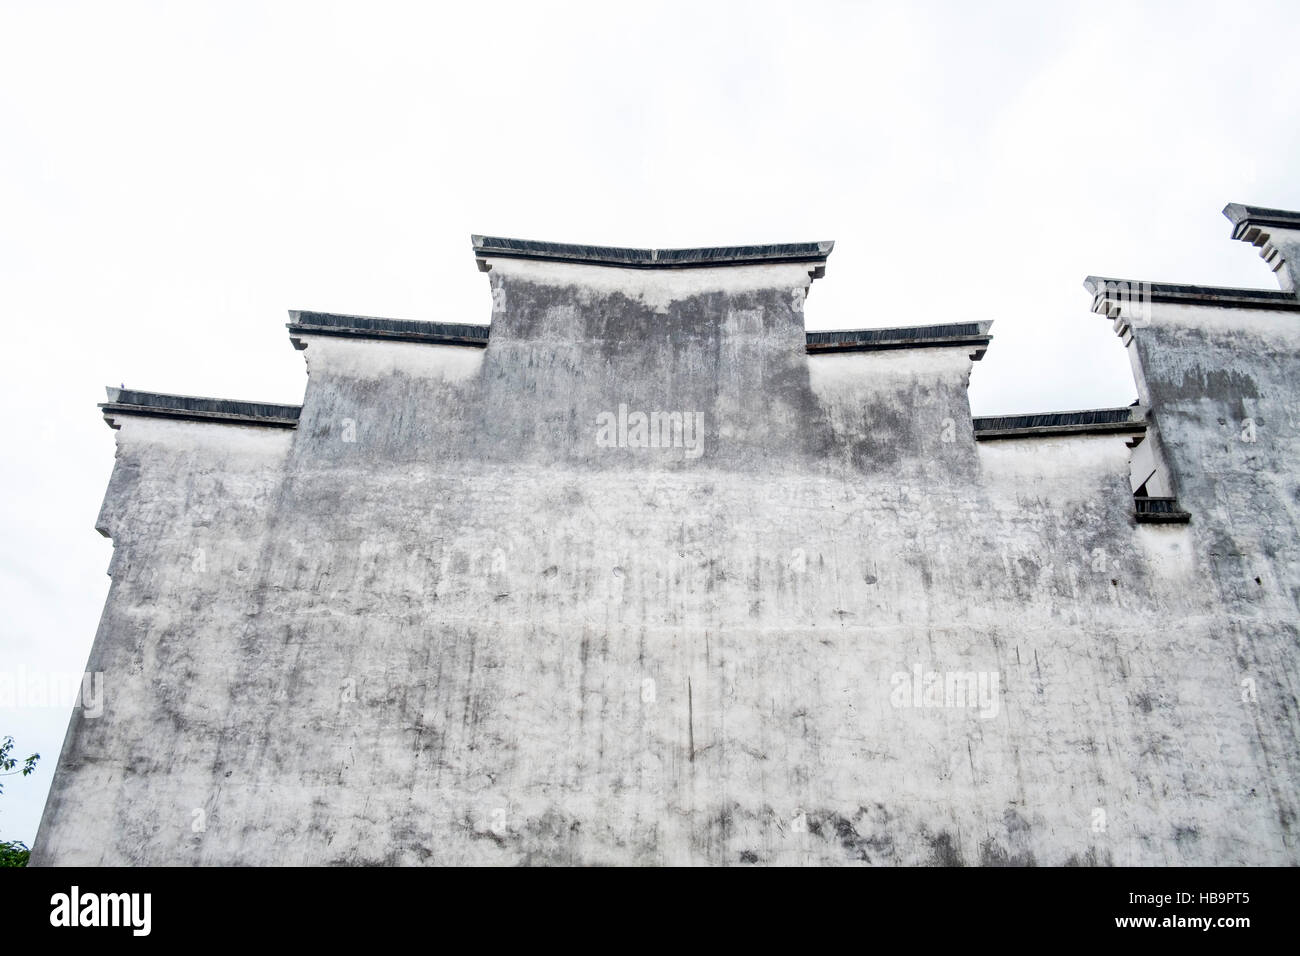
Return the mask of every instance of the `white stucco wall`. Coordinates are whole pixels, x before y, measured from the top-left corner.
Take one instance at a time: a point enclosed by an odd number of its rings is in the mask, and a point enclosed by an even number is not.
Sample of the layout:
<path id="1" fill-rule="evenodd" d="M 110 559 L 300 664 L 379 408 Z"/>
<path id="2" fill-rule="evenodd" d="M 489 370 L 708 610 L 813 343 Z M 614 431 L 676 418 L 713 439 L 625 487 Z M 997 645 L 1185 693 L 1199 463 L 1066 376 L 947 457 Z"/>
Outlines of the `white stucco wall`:
<path id="1" fill-rule="evenodd" d="M 74 718 L 34 855 L 42 863 L 1295 863 L 1296 743 L 1296 424 L 1279 410 L 1295 399 L 1295 355 L 1244 350 L 1224 317 L 1175 333 L 1138 330 L 1139 359 L 1192 523 L 1170 528 L 1134 524 L 1125 435 L 975 442 L 966 397 L 969 348 L 807 356 L 799 306 L 807 268 L 699 269 L 670 273 L 495 261 L 493 331 L 488 349 L 306 337 L 310 381 L 296 432 L 127 420 L 101 522 L 115 539 L 114 583 L 89 666 L 106 674 L 106 715 Z M 617 407 L 702 414 L 705 452 L 598 445 L 596 417 Z M 1246 374 L 1267 443 L 1243 450 L 1219 431 Z M 992 695 L 981 708 L 913 692 L 916 673 L 971 676 Z M 1188 397 L 1193 372 L 1218 390 Z"/>

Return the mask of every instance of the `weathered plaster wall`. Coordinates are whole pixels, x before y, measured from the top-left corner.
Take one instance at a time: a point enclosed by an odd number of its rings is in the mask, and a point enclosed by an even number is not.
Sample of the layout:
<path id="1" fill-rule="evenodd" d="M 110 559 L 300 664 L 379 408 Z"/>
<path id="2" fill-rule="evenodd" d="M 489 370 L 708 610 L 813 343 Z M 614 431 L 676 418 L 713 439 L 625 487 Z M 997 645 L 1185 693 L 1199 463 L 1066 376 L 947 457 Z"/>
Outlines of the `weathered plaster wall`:
<path id="1" fill-rule="evenodd" d="M 263 544 L 292 438 L 289 431 L 123 417 L 118 435 L 117 461 L 96 527 L 114 540 L 110 591 L 86 671 L 105 675 L 102 714 L 89 718 L 80 706 L 74 711 L 42 825 L 48 863 L 148 860 L 161 835 L 170 840 L 189 832 L 189 822 L 174 823 L 149 808 L 158 806 L 203 805 L 223 780 L 217 769 L 227 748 L 249 745 L 258 728 L 228 726 L 231 700 L 247 692 L 262 642 L 255 622 L 261 617 Z"/>
<path id="2" fill-rule="evenodd" d="M 487 350 L 306 336 L 309 385 L 296 432 L 126 420 L 102 522 L 115 541 L 114 582 L 89 669 L 105 671 L 106 716 L 75 715 L 34 855 L 43 863 L 1294 863 L 1298 729 L 1295 710 L 1296 528 L 1295 339 L 1279 326 L 1256 340 L 1192 325 L 1139 330 L 1135 345 L 1191 525 L 1135 525 L 1125 435 L 975 442 L 966 395 L 970 349 L 940 348 L 808 357 L 803 348 L 803 266 L 661 272 L 495 261 L 492 336 Z M 597 417 L 628 409 L 703 414 L 704 452 L 599 445 Z M 998 675 L 987 707 L 917 707 L 895 678 L 914 670 Z M 1244 413 L 1254 414 L 1261 439 L 1246 448 L 1232 438 Z"/>
<path id="3" fill-rule="evenodd" d="M 1250 805 L 1267 804 L 1290 860 L 1296 860 L 1295 828 L 1300 805 L 1300 676 L 1297 672 L 1297 640 L 1300 636 L 1300 474 L 1300 328 L 1294 314 L 1156 305 L 1146 322 L 1133 323 L 1130 351 L 1138 368 L 1139 398 L 1154 409 L 1163 447 L 1174 471 L 1180 504 L 1197 516 L 1186 529 L 1199 599 L 1197 643 L 1204 653 L 1226 663 L 1247 696 L 1257 697 L 1238 708 L 1247 746 L 1236 789 Z M 1175 695 L 1160 703 L 1176 709 L 1183 698 Z M 1207 724 L 1204 731 L 1221 740 L 1222 729 Z"/>

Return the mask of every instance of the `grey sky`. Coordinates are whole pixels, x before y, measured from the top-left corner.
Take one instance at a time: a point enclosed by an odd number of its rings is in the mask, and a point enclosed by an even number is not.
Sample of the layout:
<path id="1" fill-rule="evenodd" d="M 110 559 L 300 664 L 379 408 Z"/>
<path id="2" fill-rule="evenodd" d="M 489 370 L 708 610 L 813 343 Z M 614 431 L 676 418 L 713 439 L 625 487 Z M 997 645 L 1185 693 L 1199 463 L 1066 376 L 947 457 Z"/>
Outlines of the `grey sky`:
<path id="1" fill-rule="evenodd" d="M 970 383 L 976 414 L 1128 404 L 1136 395 L 1122 347 L 1080 286 L 1085 274 L 1276 288 L 1253 248 L 1228 240 L 1227 201 L 1300 209 L 1295 91 L 1300 88 L 1300 8 L 1292 4 L 879 4 L 857 3 L 451 4 L 26 3 L 0 2 L 0 306 L 7 368 L 2 383 L 7 439 L 0 447 L 0 674 L 82 671 L 106 592 L 110 544 L 92 530 L 113 461 L 113 436 L 95 410 L 105 384 L 233 398 L 299 402 L 306 374 L 283 329 L 291 307 L 456 322 L 487 322 L 491 297 L 470 253 L 469 233 L 628 246 L 683 246 L 835 239 L 838 246 L 807 304 L 810 329 L 994 319 L 994 342 Z M 0 707 L 0 732 L 45 755 L 35 779 L 8 778 L 0 806 L 0 839 L 32 840 L 66 725 L 67 708 Z"/>

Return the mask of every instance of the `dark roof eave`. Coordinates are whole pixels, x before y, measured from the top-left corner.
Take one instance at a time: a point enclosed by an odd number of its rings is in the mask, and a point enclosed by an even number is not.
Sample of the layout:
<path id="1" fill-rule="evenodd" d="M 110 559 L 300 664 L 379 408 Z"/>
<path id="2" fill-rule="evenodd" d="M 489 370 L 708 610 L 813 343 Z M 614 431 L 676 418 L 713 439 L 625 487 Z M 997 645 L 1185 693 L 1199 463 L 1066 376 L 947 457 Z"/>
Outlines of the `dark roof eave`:
<path id="1" fill-rule="evenodd" d="M 976 430 L 975 435 L 976 441 L 986 441 L 1006 439 L 1032 438 L 1068 435 L 1143 434 L 1146 430 L 1146 424 L 1141 422 L 1071 426 L 1049 426 L 1014 429 L 994 429 Z"/>
<path id="2" fill-rule="evenodd" d="M 646 249 L 596 246 L 473 235 L 472 240 L 475 256 L 481 270 L 486 271 L 488 265 L 484 260 L 495 258 L 511 258 L 624 268 L 651 269 L 678 269 L 790 263 L 807 263 L 818 267 L 810 271 L 817 277 L 823 276 L 825 263 L 834 246 L 833 241 L 722 247 L 708 247 L 677 249 Z"/>
<path id="3" fill-rule="evenodd" d="M 306 347 L 295 337 L 303 335 L 339 336 L 366 339 L 463 346 L 481 348 L 487 345 L 490 332 L 490 326 L 465 323 L 448 323 L 296 310 L 289 313 L 291 322 L 286 325 L 296 348 Z"/>
<path id="4" fill-rule="evenodd" d="M 298 426 L 297 419 L 288 419 L 252 416 L 229 415 L 195 412 L 185 410 L 153 408 L 109 403 L 100 403 L 98 407 L 104 410 L 104 420 L 113 428 L 119 427 L 112 421 L 116 416 L 125 415 L 183 420 L 213 424 L 242 425 L 294 429 Z"/>
<path id="5" fill-rule="evenodd" d="M 110 427 L 117 428 L 114 418 L 124 415 L 172 419 L 217 424 L 225 424 L 292 429 L 297 427 L 302 406 L 232 400 L 149 392 L 108 387 L 108 401 L 98 405 Z"/>
<path id="6" fill-rule="evenodd" d="M 1062 436 L 1126 434 L 1143 434 L 1146 430 L 1145 410 L 1138 405 L 1118 408 L 1088 409 L 1075 411 L 1002 416 L 980 416 L 973 419 L 974 438 L 979 441 Z"/>
<path id="7" fill-rule="evenodd" d="M 1127 280 L 1089 275 L 1084 281 L 1084 287 L 1094 298 L 1092 308 L 1093 312 L 1114 317 L 1105 304 L 1113 298 L 1118 298 L 1120 302 L 1142 303 L 1283 311 L 1300 311 L 1300 298 L 1293 293 L 1279 290 L 1202 286 Z"/>
<path id="8" fill-rule="evenodd" d="M 937 348 L 964 347 L 974 350 L 971 359 L 980 360 L 991 342 L 991 321 L 919 326 L 875 329 L 834 330 L 805 333 L 805 349 L 810 354 L 816 354 L 920 348 Z"/>
<path id="9" fill-rule="evenodd" d="M 822 344 L 807 344 L 806 349 L 808 354 L 815 355 L 819 354 L 919 348 L 958 347 L 969 347 L 977 351 L 973 357 L 977 360 L 983 356 L 991 341 L 992 335 L 980 338 L 969 338 L 955 337 L 900 340 L 889 340 L 867 343 L 849 342 Z"/>
<path id="10" fill-rule="evenodd" d="M 333 327 L 288 323 L 287 328 L 296 348 L 305 348 L 297 337 L 305 335 L 316 335 L 355 338 L 383 341 L 392 341 L 463 346 L 477 348 L 485 348 L 488 343 L 488 337 L 476 338 L 450 336 L 397 331 L 388 331 Z"/>
<path id="11" fill-rule="evenodd" d="M 1253 228 L 1261 227 L 1300 230 L 1300 212 L 1295 211 L 1230 203 L 1223 210 L 1223 215 L 1233 223 L 1232 239 L 1241 240 L 1247 238 L 1247 233 Z"/>

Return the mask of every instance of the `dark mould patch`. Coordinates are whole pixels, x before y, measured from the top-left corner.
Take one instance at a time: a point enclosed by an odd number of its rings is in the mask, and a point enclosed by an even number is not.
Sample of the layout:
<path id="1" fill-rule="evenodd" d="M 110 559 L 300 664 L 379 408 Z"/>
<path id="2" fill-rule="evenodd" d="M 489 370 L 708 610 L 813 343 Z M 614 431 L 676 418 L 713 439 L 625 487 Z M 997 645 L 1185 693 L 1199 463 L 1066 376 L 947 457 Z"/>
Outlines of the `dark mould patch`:
<path id="1" fill-rule="evenodd" d="M 1013 834 L 1022 833 L 1027 833 L 1030 829 L 1030 824 L 1022 815 L 1012 808 L 1008 808 L 1003 815 L 1004 823 L 1009 833 Z"/>
<path id="2" fill-rule="evenodd" d="M 993 839 L 989 838 L 982 843 L 980 849 L 980 865 L 987 867 L 1031 867 L 1036 865 L 1032 853 L 1011 854 Z"/>
<path id="3" fill-rule="evenodd" d="M 500 847 L 504 847 L 508 844 L 505 835 L 498 833 L 491 829 L 485 829 L 471 828 L 470 835 L 473 840 L 491 840 Z"/>
<path id="4" fill-rule="evenodd" d="M 938 834 L 928 838 L 932 853 L 929 863 L 934 866 L 953 867 L 965 867 L 965 862 L 961 854 L 959 846 L 949 832 L 943 831 Z"/>
<path id="5" fill-rule="evenodd" d="M 809 833 L 827 839 L 833 838 L 838 841 L 849 859 L 861 862 L 872 863 L 870 851 L 890 853 L 893 846 L 892 838 L 887 835 L 873 836 L 860 833 L 852 820 L 833 812 L 807 813 L 806 820 Z M 858 818 L 866 815 L 865 810 L 859 809 Z"/>
<path id="6" fill-rule="evenodd" d="M 833 819 L 836 834 L 842 846 L 851 858 L 870 864 L 871 860 L 866 848 L 870 845 L 870 840 L 860 835 L 852 823 L 843 817 L 836 815 Z"/>
<path id="7" fill-rule="evenodd" d="M 1073 854 L 1064 862 L 1063 867 L 1090 867 L 1109 866 L 1113 865 L 1111 853 L 1108 849 L 1104 854 L 1098 854 L 1096 847 L 1091 847 L 1084 855 Z"/>

